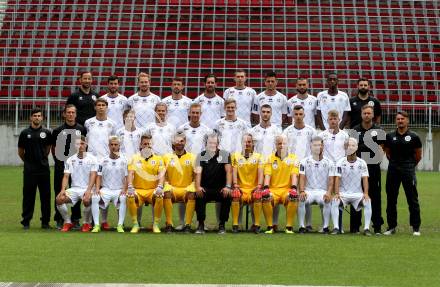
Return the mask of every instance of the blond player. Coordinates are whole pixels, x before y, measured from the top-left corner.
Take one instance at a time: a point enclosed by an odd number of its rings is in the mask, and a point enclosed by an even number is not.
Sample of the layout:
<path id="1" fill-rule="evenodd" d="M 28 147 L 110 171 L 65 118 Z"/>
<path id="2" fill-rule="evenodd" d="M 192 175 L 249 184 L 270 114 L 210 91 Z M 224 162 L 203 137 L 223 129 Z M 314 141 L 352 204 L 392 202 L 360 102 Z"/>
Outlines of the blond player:
<path id="1" fill-rule="evenodd" d="M 233 222 L 233 233 L 238 233 L 239 213 L 244 204 L 252 205 L 254 222 L 253 223 L 255 233 L 260 233 L 260 217 L 262 208 L 261 195 L 263 179 L 263 170 L 264 166 L 261 154 L 254 152 L 254 147 L 252 135 L 248 133 L 243 135 L 243 151 L 233 153 L 231 157 L 233 172 L 232 176 L 233 180 L 232 201 L 231 205 Z"/>
<path id="2" fill-rule="evenodd" d="M 128 166 L 128 185 L 127 202 L 128 208 L 133 224 L 131 231 L 131 233 L 138 233 L 140 228 L 137 216 L 137 209 L 142 207 L 145 203 L 152 204 L 154 212 L 153 233 L 160 233 L 159 223 L 161 218 L 163 207 L 163 187 L 165 170 L 162 157 L 154 154 L 152 147 L 152 139 L 151 135 L 146 134 L 141 137 L 140 152 L 132 157 Z"/>
<path id="3" fill-rule="evenodd" d="M 293 154 L 289 154 L 287 148 L 287 139 L 284 135 L 280 135 L 275 138 L 276 152 L 271 155 L 265 163 L 264 174 L 264 188 L 262 193 L 263 203 L 263 211 L 268 228 L 265 234 L 270 234 L 274 233 L 272 218 L 273 216 L 273 207 L 280 205 L 284 205 L 286 209 L 286 227 L 285 231 L 288 235 L 293 233 L 293 223 L 297 210 L 297 205 L 298 195 L 297 191 L 298 171 L 298 162 L 296 156 Z"/>
<path id="4" fill-rule="evenodd" d="M 92 196 L 92 212 L 94 224 L 92 231 L 94 233 L 101 231 L 99 216 L 99 209 L 106 209 L 109 205 L 111 201 L 114 205 L 118 210 L 118 219 L 117 232 L 124 233 L 123 225 L 125 217 L 126 209 L 127 178 L 128 174 L 127 167 L 127 161 L 125 157 L 119 153 L 120 147 L 120 139 L 116 136 L 111 136 L 109 139 L 109 144 L 110 154 L 102 159 L 99 164 L 98 175 L 96 179 L 96 187 Z"/>
<path id="5" fill-rule="evenodd" d="M 165 191 L 164 202 L 167 224 L 167 231 L 171 232 L 171 228 L 173 224 L 172 219 L 172 202 L 179 203 L 186 203 L 185 214 L 185 223 L 183 231 L 186 233 L 191 233 L 191 225 L 193 218 L 195 207 L 195 193 L 194 178 L 195 180 L 194 165 L 196 155 L 190 153 L 185 150 L 186 140 L 186 135 L 182 133 L 178 133 L 174 135 L 173 146 L 174 153 L 168 153 L 163 156 L 166 171 L 164 193 Z"/>

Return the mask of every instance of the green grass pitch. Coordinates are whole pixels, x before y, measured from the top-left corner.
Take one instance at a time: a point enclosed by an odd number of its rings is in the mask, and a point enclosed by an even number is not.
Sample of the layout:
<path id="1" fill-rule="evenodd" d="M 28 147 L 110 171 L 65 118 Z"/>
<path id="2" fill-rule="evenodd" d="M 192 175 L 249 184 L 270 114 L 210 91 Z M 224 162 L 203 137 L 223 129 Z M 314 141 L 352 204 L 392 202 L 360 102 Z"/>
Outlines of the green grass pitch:
<path id="1" fill-rule="evenodd" d="M 23 231 L 20 224 L 22 189 L 22 169 L 15 167 L 0 167 L 0 200 L 1 206 L 0 227 L 0 282 L 43 282 L 186 283 L 335 285 L 390 286 L 440 286 L 440 238 L 439 234 L 440 216 L 439 173 L 418 172 L 418 183 L 422 214 L 421 238 L 412 237 L 408 222 L 408 213 L 404 193 L 400 193 L 398 210 L 399 214 L 398 233 L 394 236 L 366 237 L 359 235 L 324 236 L 319 234 L 287 235 L 282 233 L 271 235 L 243 233 L 238 235 L 229 233 L 223 236 L 211 233 L 200 236 L 195 235 L 142 233 L 138 234 L 107 232 L 83 234 L 79 232 L 62 233 L 55 230 L 44 231 L 40 229 L 38 202 L 30 231 Z M 314 227 L 320 225 L 318 208 L 314 206 Z M 150 208 L 144 210 L 143 226 L 151 219 Z M 111 224 L 115 224 L 115 212 L 112 206 L 110 210 Z M 383 212 L 384 218 L 386 198 L 383 190 Z M 346 231 L 349 218 L 346 214 L 344 221 Z M 213 224 L 212 203 L 209 220 Z"/>

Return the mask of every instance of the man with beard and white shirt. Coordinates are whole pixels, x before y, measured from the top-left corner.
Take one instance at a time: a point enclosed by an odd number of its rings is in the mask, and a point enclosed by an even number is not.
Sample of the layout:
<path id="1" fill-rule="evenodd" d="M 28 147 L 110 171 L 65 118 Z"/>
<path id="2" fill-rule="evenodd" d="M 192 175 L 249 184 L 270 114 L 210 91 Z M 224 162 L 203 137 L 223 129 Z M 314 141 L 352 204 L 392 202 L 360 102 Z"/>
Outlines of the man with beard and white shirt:
<path id="1" fill-rule="evenodd" d="M 172 145 L 173 137 L 176 132 L 176 128 L 171 124 L 167 122 L 167 104 L 161 102 L 156 105 L 154 112 L 157 114 L 156 121 L 147 125 L 145 129 L 145 133 L 150 134 L 154 139 L 152 148 L 155 154 L 161 156 L 167 153 L 172 153 Z"/>
<path id="2" fill-rule="evenodd" d="M 298 212 L 299 226 L 300 224 L 299 233 L 304 233 L 308 231 L 304 223 L 306 214 L 306 208 L 314 203 L 318 204 L 323 210 L 323 232 L 328 234 L 329 230 L 328 228 L 331 212 L 331 193 L 333 189 L 334 179 L 334 163 L 323 156 L 323 139 L 317 136 L 314 136 L 311 141 L 311 155 L 305 158 L 300 161 L 299 180 L 299 200 L 300 200 Z"/>
<path id="3" fill-rule="evenodd" d="M 332 234 L 339 234 L 339 228 L 341 228 L 341 220 L 339 220 L 340 212 L 339 213 L 340 207 L 344 206 L 351 205 L 358 211 L 362 208 L 364 209 L 364 235 L 370 236 L 371 234 L 369 228 L 372 214 L 371 205 L 371 201 L 368 195 L 368 170 L 366 162 L 358 157 L 357 157 L 356 153 L 358 146 L 357 140 L 353 138 L 349 138 L 347 142 L 346 157 L 341 158 L 336 164 L 335 177 L 335 195 L 332 202 L 332 219 L 334 227 Z"/>
<path id="4" fill-rule="evenodd" d="M 108 117 L 113 120 L 116 124 L 117 128 L 118 129 L 123 127 L 123 112 L 127 109 L 128 105 L 127 102 L 128 102 L 127 98 L 123 95 L 119 93 L 118 88 L 119 90 L 119 79 L 116 75 L 108 76 L 107 83 L 108 81 L 108 93 L 99 98 L 101 98 L 106 100 L 108 104 Z"/>
<path id="5" fill-rule="evenodd" d="M 135 111 L 136 117 L 135 123 L 137 128 L 141 128 L 143 129 L 149 124 L 155 122 L 156 115 L 154 111 L 155 105 L 161 101 L 160 97 L 150 92 L 150 82 L 151 78 L 148 74 L 141 72 L 138 76 L 138 84 L 139 88 L 138 92 L 128 98 L 128 105 Z"/>
<path id="6" fill-rule="evenodd" d="M 339 128 L 343 129 L 344 127 L 349 126 L 349 121 L 350 103 L 348 95 L 345 92 L 338 90 L 338 76 L 334 73 L 330 73 L 327 78 L 328 90 L 323 91 L 318 93 L 317 97 L 318 103 L 317 108 L 316 127 L 322 130 L 328 129 L 327 115 L 330 110 L 336 110 L 339 115 Z"/>
<path id="7" fill-rule="evenodd" d="M 255 152 L 260 153 L 262 156 L 263 160 L 265 160 L 274 152 L 275 148 L 275 137 L 281 134 L 282 132 L 281 128 L 276 125 L 272 124 L 271 125 L 272 108 L 270 105 L 266 104 L 260 107 L 260 123 L 252 128 L 250 132 L 252 135 L 255 142 Z"/>
<path id="8" fill-rule="evenodd" d="M 223 97 L 226 100 L 231 99 L 235 99 L 237 103 L 237 117 L 245 121 L 250 124 L 251 122 L 251 115 L 252 109 L 256 95 L 255 90 L 251 88 L 246 86 L 246 81 L 247 79 L 245 70 L 240 69 L 234 72 L 234 76 L 235 86 L 229 88 L 224 92 Z"/>
<path id="9" fill-rule="evenodd" d="M 248 132 L 251 127 L 249 123 L 241 119 L 236 116 L 237 103 L 235 99 L 229 99 L 225 101 L 224 107 L 226 114 L 225 118 L 217 120 L 215 126 L 214 130 L 219 134 L 220 141 L 219 148 L 226 151 L 230 153 L 241 152 L 242 150 L 242 138 L 244 134 Z"/>
<path id="10" fill-rule="evenodd" d="M 179 127 L 188 121 L 188 114 L 189 108 L 192 103 L 191 99 L 183 95 L 182 92 L 184 88 L 183 79 L 179 77 L 175 77 L 172 81 L 172 93 L 170 96 L 166 97 L 162 100 L 168 107 L 168 116 L 167 121 L 176 127 Z"/>
<path id="11" fill-rule="evenodd" d="M 107 114 L 108 104 L 106 100 L 99 97 L 95 102 L 96 116 L 87 120 L 86 121 L 84 127 L 86 128 L 87 132 L 88 152 L 95 156 L 99 160 L 108 155 L 109 154 L 108 139 L 111 135 L 115 135 L 116 131 L 116 123 L 112 120 L 108 118 Z"/>
<path id="12" fill-rule="evenodd" d="M 194 103 L 190 105 L 189 114 L 189 121 L 179 127 L 178 126 L 178 131 L 184 133 L 186 137 L 186 143 L 185 150 L 189 152 L 194 154 L 198 154 L 203 151 L 205 147 L 203 143 L 206 136 L 212 133 L 212 129 L 200 122 L 201 117 L 202 113 L 202 106 L 198 103 Z"/>
<path id="13" fill-rule="evenodd" d="M 312 126 L 306 125 L 304 121 L 305 117 L 305 112 L 304 107 L 300 105 L 297 105 L 292 108 L 293 124 L 286 128 L 282 133 L 287 136 L 288 142 L 288 152 L 296 155 L 299 161 L 309 156 L 311 151 L 310 146 L 312 138 L 317 135 L 316 131 Z M 305 206 L 306 210 L 306 229 L 311 232 L 312 228 L 311 224 L 312 210 L 310 204 Z"/>
<path id="14" fill-rule="evenodd" d="M 259 122 L 259 118 L 261 107 L 266 104 L 270 105 L 272 109 L 272 123 L 277 126 L 281 128 L 283 123 L 287 123 L 287 97 L 276 89 L 277 87 L 278 80 L 275 72 L 268 72 L 265 76 L 265 85 L 266 89 L 262 93 L 258 94 L 254 102 L 253 111 L 254 122 Z"/>
<path id="15" fill-rule="evenodd" d="M 304 115 L 305 113 L 304 120 L 305 124 L 310 126 L 314 128 L 316 127 L 315 121 L 316 119 L 317 99 L 315 96 L 308 94 L 308 80 L 304 78 L 298 78 L 296 85 L 296 88 L 298 93 L 294 96 L 288 100 L 287 105 L 288 103 L 288 117 L 293 117 L 293 112 L 294 112 L 293 108 L 298 105 L 302 106 L 304 109 Z"/>
<path id="16" fill-rule="evenodd" d="M 193 100 L 194 103 L 199 103 L 202 109 L 201 120 L 200 118 L 201 123 L 205 125 L 211 129 L 213 129 L 216 121 L 224 116 L 224 99 L 215 93 L 217 77 L 212 74 L 208 74 L 210 75 L 205 76 L 205 92 Z"/>

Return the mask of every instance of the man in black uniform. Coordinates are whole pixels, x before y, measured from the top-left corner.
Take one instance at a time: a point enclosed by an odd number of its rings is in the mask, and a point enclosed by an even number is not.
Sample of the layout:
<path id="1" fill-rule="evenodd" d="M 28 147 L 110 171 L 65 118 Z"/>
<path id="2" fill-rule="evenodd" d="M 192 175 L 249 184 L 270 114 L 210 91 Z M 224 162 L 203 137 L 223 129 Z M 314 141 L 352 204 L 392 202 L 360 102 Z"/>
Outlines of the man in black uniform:
<path id="1" fill-rule="evenodd" d="M 99 98 L 99 94 L 91 89 L 91 85 L 93 80 L 91 72 L 87 71 L 81 73 L 79 79 L 80 85 L 77 91 L 71 94 L 67 100 L 66 104 L 72 104 L 76 107 L 77 111 L 77 117 L 76 122 L 83 126 L 86 120 L 95 116 L 94 102 Z"/>
<path id="2" fill-rule="evenodd" d="M 31 111 L 30 119 L 31 123 L 30 127 L 23 130 L 20 134 L 18 142 L 18 155 L 24 161 L 23 184 L 22 219 L 21 223 L 24 229 L 29 229 L 30 222 L 33 216 L 37 186 L 40 192 L 41 214 L 41 227 L 44 229 L 49 229 L 50 215 L 50 173 L 48 159 L 48 155 L 50 151 L 51 143 L 51 131 L 42 127 L 43 116 L 42 112 L 38 107 Z"/>
<path id="3" fill-rule="evenodd" d="M 400 185 L 402 183 L 409 207 L 410 219 L 410 225 L 413 227 L 413 236 L 420 236 L 419 228 L 421 223 L 419 202 L 418 201 L 417 183 L 415 171 L 415 168 L 421 159 L 422 151 L 422 145 L 419 136 L 408 129 L 409 119 L 408 113 L 404 111 L 399 111 L 396 117 L 397 129 L 391 132 L 386 135 L 385 150 L 389 163 L 386 181 L 387 205 L 387 214 L 388 230 L 383 234 L 390 235 L 396 233 L 397 219 L 397 201 Z"/>
<path id="4" fill-rule="evenodd" d="M 360 78 L 358 81 L 358 85 L 357 92 L 356 96 L 350 98 L 350 103 L 351 111 L 349 112 L 350 120 L 350 128 L 352 129 L 357 125 L 361 124 L 362 118 L 362 108 L 366 105 L 370 105 L 373 109 L 373 116 L 372 123 L 380 126 L 381 117 L 382 113 L 381 106 L 379 100 L 371 96 L 371 91 L 369 90 L 370 84 L 369 80 L 365 78 Z M 362 211 L 356 211 L 351 205 L 350 210 L 350 232 L 354 233 L 358 233 L 361 225 Z M 372 220 L 374 225 L 375 214 L 373 210 Z M 377 179 L 373 177 L 373 181 Z M 371 205 L 374 205 L 373 201 Z M 374 207 L 372 206 L 372 207 L 374 211 Z"/>
<path id="5" fill-rule="evenodd" d="M 212 201 L 220 202 L 219 234 L 225 234 L 225 224 L 228 220 L 231 203 L 231 196 L 230 198 L 232 179 L 232 169 L 230 155 L 228 152 L 218 149 L 219 139 L 216 134 L 211 134 L 207 136 L 206 143 L 206 150 L 201 152 L 197 157 L 196 162 L 196 177 L 195 181 L 196 193 L 196 209 L 197 219 L 199 223 L 196 233 L 199 234 L 204 234 L 204 223 L 206 216 L 206 203 Z"/>
<path id="6" fill-rule="evenodd" d="M 370 84 L 369 80 L 361 77 L 358 81 L 358 92 L 357 96 L 351 97 L 350 100 L 351 111 L 349 112 L 350 118 L 350 128 L 360 124 L 362 119 L 361 117 L 362 113 L 362 107 L 366 105 L 371 105 L 374 109 L 374 114 L 373 123 L 380 125 L 382 112 L 381 107 L 379 100 L 371 96 L 369 89 Z"/>
<path id="7" fill-rule="evenodd" d="M 55 199 L 61 189 L 62 180 L 64 176 L 64 161 L 75 153 L 74 142 L 75 144 L 75 138 L 79 138 L 86 135 L 86 129 L 81 125 L 76 122 L 76 107 L 72 104 L 68 104 L 64 107 L 63 116 L 65 120 L 64 124 L 54 129 L 52 133 L 52 154 L 55 163 L 54 168 L 54 184 Z M 72 223 L 79 228 L 79 221 L 81 217 L 80 202 L 79 202 L 72 207 Z M 61 229 L 63 225 L 63 219 L 57 208 L 55 208 L 55 214 L 54 219 L 57 225 L 57 228 Z"/>
<path id="8" fill-rule="evenodd" d="M 369 175 L 368 179 L 369 185 L 368 194 L 371 200 L 372 210 L 372 219 L 374 232 L 378 235 L 381 234 L 381 227 L 384 223 L 381 211 L 381 172 L 380 165 L 383 155 L 382 149 L 385 142 L 386 134 L 384 130 L 377 124 L 373 122 L 374 114 L 374 110 L 373 106 L 367 104 L 362 107 L 362 122 L 353 128 L 359 135 L 357 156 L 363 159 L 367 164 Z M 355 226 L 353 232 L 358 231 L 361 223 L 360 217 Z M 353 209 L 351 213 L 358 214 L 362 215 L 362 212 L 357 212 Z M 350 221 L 352 223 L 352 217 Z"/>

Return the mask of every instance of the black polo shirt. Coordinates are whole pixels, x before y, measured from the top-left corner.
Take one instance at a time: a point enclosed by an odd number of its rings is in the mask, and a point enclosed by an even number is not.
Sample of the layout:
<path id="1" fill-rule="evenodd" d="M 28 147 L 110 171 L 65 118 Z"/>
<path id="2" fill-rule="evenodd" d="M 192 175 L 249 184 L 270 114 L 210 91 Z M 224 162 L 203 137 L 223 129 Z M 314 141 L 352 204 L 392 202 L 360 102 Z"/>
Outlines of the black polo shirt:
<path id="1" fill-rule="evenodd" d="M 395 165 L 411 165 L 416 166 L 415 150 L 422 147 L 421 141 L 418 135 L 412 131 L 408 130 L 402 135 L 395 131 L 388 133 L 387 132 L 385 145 L 390 151 L 390 164 Z"/>
<path id="2" fill-rule="evenodd" d="M 76 107 L 77 111 L 77 117 L 76 119 L 79 124 L 84 125 L 85 121 L 90 118 L 94 117 L 96 113 L 94 107 L 94 103 L 99 96 L 99 94 L 91 90 L 89 94 L 85 94 L 79 87 L 78 90 L 70 95 L 67 100 L 66 104 L 72 104 Z"/>
<path id="3" fill-rule="evenodd" d="M 380 164 L 381 159 L 375 159 L 376 152 L 380 149 L 380 145 L 385 144 L 386 137 L 386 133 L 378 124 L 373 124 L 371 128 L 367 130 L 360 124 L 352 128 L 359 133 L 358 145 L 357 156 L 361 158 L 367 162 L 367 164 Z"/>
<path id="4" fill-rule="evenodd" d="M 220 190 L 221 188 L 225 187 L 226 183 L 226 177 L 225 164 L 231 164 L 230 154 L 226 151 L 222 150 L 218 150 L 214 156 L 210 157 L 206 151 L 202 151 L 197 157 L 196 162 L 196 166 L 202 167 L 201 186 L 206 189 L 216 189 Z"/>
<path id="5" fill-rule="evenodd" d="M 85 136 L 87 132 L 85 128 L 81 125 L 77 123 L 73 126 L 69 126 L 66 122 L 60 126 L 54 129 L 52 133 L 52 145 L 56 148 L 63 148 L 63 154 L 66 159 L 72 155 L 77 152 L 74 150 L 70 150 L 70 148 L 72 137 L 72 132 L 76 134 L 76 136 L 81 136 L 81 135 Z M 57 153 L 58 154 L 56 150 L 54 157 L 55 164 L 62 165 L 64 164 L 64 160 L 56 158 Z M 58 145 L 65 145 L 63 147 Z"/>
<path id="6" fill-rule="evenodd" d="M 47 148 L 51 146 L 52 141 L 51 136 L 51 131 L 47 129 L 42 127 L 35 129 L 30 126 L 26 129 L 23 130 L 20 134 L 18 142 L 18 147 L 24 149 L 24 172 L 29 173 L 40 174 L 44 173 L 49 172 L 49 165 L 48 161 Z"/>
<path id="7" fill-rule="evenodd" d="M 351 110 L 349 113 L 351 120 L 350 124 L 350 128 L 354 128 L 353 127 L 360 124 L 362 120 L 361 114 L 362 110 L 361 110 L 363 106 L 369 104 L 367 105 L 373 106 L 374 110 L 374 119 L 375 119 L 382 114 L 381 107 L 379 100 L 373 97 L 370 96 L 369 95 L 367 99 L 363 100 L 361 99 L 357 96 L 350 98 L 350 104 Z"/>

